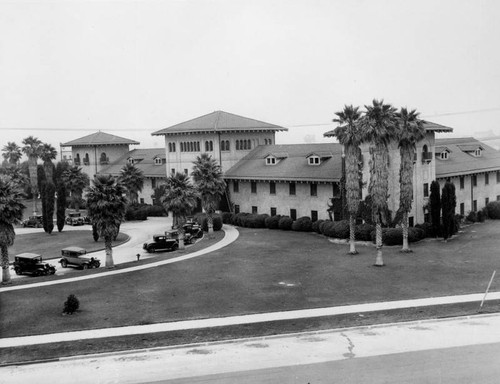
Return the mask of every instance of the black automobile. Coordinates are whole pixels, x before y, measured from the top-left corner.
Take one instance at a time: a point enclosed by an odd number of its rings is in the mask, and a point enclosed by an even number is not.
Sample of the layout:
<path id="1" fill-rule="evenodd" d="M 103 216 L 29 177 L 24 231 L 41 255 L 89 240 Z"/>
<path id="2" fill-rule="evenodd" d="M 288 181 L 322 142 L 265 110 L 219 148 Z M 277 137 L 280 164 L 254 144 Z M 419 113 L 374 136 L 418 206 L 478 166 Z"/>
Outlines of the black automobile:
<path id="1" fill-rule="evenodd" d="M 54 274 L 56 270 L 55 266 L 42 261 L 42 256 L 37 254 L 31 253 L 23 253 L 15 256 L 14 267 L 15 272 L 17 275 L 21 275 L 25 273 L 34 276 L 50 275 Z"/>
<path id="2" fill-rule="evenodd" d="M 177 243 L 179 242 L 179 238 L 180 234 L 178 229 L 173 229 L 171 230 L 165 231 L 165 235 L 167 239 L 173 239 L 177 241 Z M 193 244 L 196 240 L 196 239 L 191 233 L 185 232 L 184 235 L 184 244 L 189 245 L 189 244 Z"/>
<path id="3" fill-rule="evenodd" d="M 84 225 L 84 219 L 81 214 L 80 212 L 73 212 L 69 213 L 65 220 L 65 223 L 69 225 L 75 226 Z"/>
<path id="4" fill-rule="evenodd" d="M 29 218 L 23 221 L 23 227 L 28 227 L 39 228 L 43 227 L 43 216 L 41 215 L 31 215 L 33 216 L 29 216 Z"/>
<path id="5" fill-rule="evenodd" d="M 166 251 L 174 251 L 178 249 L 178 243 L 176 239 L 168 238 L 164 235 L 154 235 L 152 240 L 147 242 L 143 244 L 143 249 L 150 253 Z"/>
<path id="6" fill-rule="evenodd" d="M 203 235 L 203 230 L 200 225 L 196 222 L 192 221 L 190 221 L 183 225 L 183 228 L 185 232 L 185 233 L 190 235 L 194 238 L 201 238 Z"/>
<path id="7" fill-rule="evenodd" d="M 75 246 L 71 246 L 63 249 L 61 251 L 62 258 L 58 261 L 64 269 L 68 266 L 73 266 L 78 267 L 83 269 L 100 268 L 100 261 L 93 257 L 84 257 L 87 253 L 86 249 L 79 247 Z"/>

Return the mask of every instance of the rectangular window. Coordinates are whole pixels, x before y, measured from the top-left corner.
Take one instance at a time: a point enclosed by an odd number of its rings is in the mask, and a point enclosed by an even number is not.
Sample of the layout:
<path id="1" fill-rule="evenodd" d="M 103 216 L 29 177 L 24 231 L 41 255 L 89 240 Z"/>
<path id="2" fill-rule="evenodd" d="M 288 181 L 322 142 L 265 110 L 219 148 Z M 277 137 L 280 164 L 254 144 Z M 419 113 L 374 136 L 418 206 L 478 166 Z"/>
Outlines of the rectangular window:
<path id="1" fill-rule="evenodd" d="M 255 193 L 253 194 L 257 193 L 257 183 L 254 181 L 252 181 L 251 184 L 251 193 Z"/>
<path id="2" fill-rule="evenodd" d="M 256 206 L 252 206 L 252 214 L 257 214 L 258 212 L 258 207 Z"/>
<path id="3" fill-rule="evenodd" d="M 486 207 L 489 203 L 489 198 L 485 198 L 485 205 Z"/>
<path id="4" fill-rule="evenodd" d="M 489 185 L 489 173 L 485 173 L 485 185 Z"/>
<path id="5" fill-rule="evenodd" d="M 240 211 L 240 207 L 239 205 L 235 205 L 234 208 L 235 214 L 239 213 Z"/>
<path id="6" fill-rule="evenodd" d="M 460 189 L 464 189 L 464 176 L 460 176 Z"/>
<path id="7" fill-rule="evenodd" d="M 318 212 L 316 210 L 312 210 L 311 213 L 311 218 L 312 222 L 314 222 L 318 220 Z"/>
<path id="8" fill-rule="evenodd" d="M 472 184 L 475 188 L 477 185 L 477 175 L 472 175 Z"/>
<path id="9" fill-rule="evenodd" d="M 272 206 L 270 212 L 271 216 L 276 216 L 277 212 L 277 208 L 273 207 Z"/>
<path id="10" fill-rule="evenodd" d="M 496 179 L 497 183 L 500 183 L 500 171 L 496 171 Z"/>
<path id="11" fill-rule="evenodd" d="M 473 211 L 476 212 L 477 210 L 477 200 L 473 200 Z"/>
<path id="12" fill-rule="evenodd" d="M 461 203 L 460 206 L 460 215 L 464 216 L 465 214 L 465 207 L 464 203 Z"/>
<path id="13" fill-rule="evenodd" d="M 171 171 L 172 174 L 175 174 L 175 168 L 172 168 Z"/>
<path id="14" fill-rule="evenodd" d="M 423 193 L 424 197 L 429 197 L 429 185 L 428 183 L 424 183 L 423 188 Z"/>
<path id="15" fill-rule="evenodd" d="M 289 185 L 289 194 L 291 195 L 295 195 L 296 193 L 296 184 L 292 182 Z"/>
<path id="16" fill-rule="evenodd" d="M 239 191 L 239 182 L 236 180 L 234 180 L 233 183 L 233 192 L 238 193 Z"/>
<path id="17" fill-rule="evenodd" d="M 311 196 L 317 196 L 317 184 L 313 183 L 311 183 L 310 186 L 310 192 Z"/>
<path id="18" fill-rule="evenodd" d="M 297 216 L 297 212 L 296 209 L 290 209 L 290 218 L 291 216 L 292 220 L 296 220 Z"/>
<path id="19" fill-rule="evenodd" d="M 276 193 L 276 183 L 274 182 L 270 182 L 270 193 L 271 195 L 275 195 Z"/>

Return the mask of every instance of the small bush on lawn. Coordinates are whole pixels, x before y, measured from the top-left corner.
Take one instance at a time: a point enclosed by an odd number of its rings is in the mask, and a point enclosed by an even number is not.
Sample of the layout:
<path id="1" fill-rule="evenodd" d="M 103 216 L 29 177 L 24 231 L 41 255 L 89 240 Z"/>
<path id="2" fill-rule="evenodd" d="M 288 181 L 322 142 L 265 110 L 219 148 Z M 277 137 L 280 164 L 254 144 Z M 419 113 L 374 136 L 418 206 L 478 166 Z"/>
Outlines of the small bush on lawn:
<path id="1" fill-rule="evenodd" d="M 282 216 L 280 215 L 274 215 L 276 216 L 271 216 L 266 218 L 265 221 L 265 226 L 270 229 L 279 229 L 279 222 Z"/>
<path id="2" fill-rule="evenodd" d="M 291 229 L 294 231 L 310 232 L 312 228 L 312 222 L 310 217 L 300 217 L 292 223 L 292 225 Z"/>
<path id="3" fill-rule="evenodd" d="M 321 231 L 322 234 L 328 237 L 334 237 L 334 232 L 335 234 L 334 227 L 334 222 L 332 221 L 326 221 L 322 223 L 321 223 L 319 227 Z"/>
<path id="4" fill-rule="evenodd" d="M 203 231 L 208 232 L 208 219 L 206 213 L 197 213 L 194 218 L 196 222 L 198 222 L 201 226 L 203 230 Z M 221 215 L 217 214 L 213 214 L 212 216 L 213 220 L 213 231 L 217 231 L 221 230 L 223 224 Z"/>
<path id="5" fill-rule="evenodd" d="M 421 240 L 425 238 L 425 232 L 423 229 L 415 227 L 410 227 L 408 236 L 409 238 L 409 242 L 416 242 Z"/>
<path id="6" fill-rule="evenodd" d="M 321 234 L 321 230 L 320 229 L 321 223 L 322 223 L 325 221 L 321 219 L 312 223 L 312 231 L 317 232 L 315 233 Z"/>
<path id="7" fill-rule="evenodd" d="M 330 225 L 327 223 L 331 223 L 333 221 L 329 220 L 325 220 L 320 223 L 318 227 L 320 235 L 321 234 L 327 235 L 325 233 L 325 227 L 327 227 Z"/>
<path id="8" fill-rule="evenodd" d="M 279 229 L 286 230 L 291 230 L 292 224 L 293 224 L 293 220 L 288 216 L 284 216 L 280 218 L 279 223 Z"/>
<path id="9" fill-rule="evenodd" d="M 478 221 L 478 219 L 477 212 L 473 211 L 470 211 L 466 217 L 466 221 L 474 223 Z"/>
<path id="10" fill-rule="evenodd" d="M 165 208 L 162 206 L 154 205 L 146 204 L 148 205 L 144 205 L 148 217 L 162 217 L 167 215 Z"/>
<path id="11" fill-rule="evenodd" d="M 242 222 L 246 216 L 250 215 L 249 214 L 244 212 L 242 212 L 235 214 L 233 217 L 232 224 L 238 226 L 243 226 Z"/>
<path id="12" fill-rule="evenodd" d="M 486 208 L 488 215 L 489 218 L 492 219 L 500 219 L 500 201 L 495 201 L 487 204 Z"/>
<path id="13" fill-rule="evenodd" d="M 269 215 L 265 214 L 253 214 L 246 216 L 243 222 L 243 226 L 250 228 L 264 228 L 266 227 L 265 223 L 265 219 L 269 217 Z"/>
<path id="14" fill-rule="evenodd" d="M 375 228 L 374 226 L 370 224 L 365 223 L 363 224 L 356 225 L 355 230 L 355 239 L 361 241 L 371 241 L 371 234 L 374 230 Z"/>
<path id="15" fill-rule="evenodd" d="M 338 221 L 334 222 L 330 221 L 327 221 L 320 225 L 321 230 L 324 235 L 329 237 L 343 239 L 349 238 L 349 223 L 346 219 L 342 221 Z"/>
<path id="16" fill-rule="evenodd" d="M 147 213 L 147 208 L 140 206 L 135 205 L 131 205 L 127 207 L 126 211 L 125 218 L 127 221 L 136 220 L 147 220 L 148 212 Z"/>
<path id="17" fill-rule="evenodd" d="M 70 294 L 67 298 L 66 302 L 64 304 L 63 313 L 66 314 L 72 314 L 78 310 L 79 306 L 79 301 L 75 295 L 74 294 Z"/>
<path id="18" fill-rule="evenodd" d="M 233 220 L 234 214 L 230 212 L 223 212 L 222 215 L 222 220 L 224 224 L 232 224 Z"/>
<path id="19" fill-rule="evenodd" d="M 403 239 L 402 228 L 382 228 L 382 240 L 383 244 L 388 246 L 399 245 L 403 245 Z M 424 238 L 424 230 L 420 228 L 410 227 L 408 230 L 408 241 L 411 243 L 419 241 Z M 371 238 L 374 243 L 376 240 L 376 231 L 374 230 L 371 234 Z"/>
<path id="20" fill-rule="evenodd" d="M 418 228 L 424 231 L 424 238 L 432 237 L 436 237 L 436 236 L 432 223 L 424 222 L 425 223 L 420 223 L 415 225 L 415 228 Z"/>

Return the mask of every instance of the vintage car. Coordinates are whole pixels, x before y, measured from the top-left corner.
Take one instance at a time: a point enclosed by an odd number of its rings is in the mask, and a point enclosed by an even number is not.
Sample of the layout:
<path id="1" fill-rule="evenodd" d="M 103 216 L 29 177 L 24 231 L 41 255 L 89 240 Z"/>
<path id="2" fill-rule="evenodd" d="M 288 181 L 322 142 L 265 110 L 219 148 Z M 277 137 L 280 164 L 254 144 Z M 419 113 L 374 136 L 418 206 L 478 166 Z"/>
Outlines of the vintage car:
<path id="1" fill-rule="evenodd" d="M 177 229 L 171 229 L 173 230 L 169 230 L 165 231 L 165 237 L 168 239 L 173 239 L 179 242 L 179 230 Z M 193 235 L 185 231 L 184 236 L 184 244 L 188 245 L 193 243 L 197 240 L 196 239 Z"/>
<path id="2" fill-rule="evenodd" d="M 178 249 L 178 243 L 176 239 L 168 238 L 164 235 L 154 235 L 152 240 L 147 242 L 143 244 L 143 249 L 150 253 L 165 251 L 174 251 Z"/>
<path id="3" fill-rule="evenodd" d="M 71 246 L 61 250 L 62 258 L 58 261 L 64 269 L 68 266 L 74 266 L 79 267 L 83 269 L 98 268 L 100 267 L 100 261 L 93 257 L 85 257 L 87 251 L 83 248 L 75 246 Z"/>
<path id="4" fill-rule="evenodd" d="M 80 225 L 84 225 L 84 219 L 81 214 L 81 212 L 72 212 L 70 213 L 69 213 L 65 220 L 65 223 L 69 225 L 76 226 Z"/>
<path id="5" fill-rule="evenodd" d="M 42 256 L 38 254 L 30 253 L 22 253 L 15 256 L 14 266 L 15 274 L 20 275 L 25 273 L 34 276 L 50 275 L 54 274 L 56 270 L 55 266 L 42 261 Z"/>
<path id="6" fill-rule="evenodd" d="M 43 216 L 41 215 L 32 215 L 34 216 L 29 216 L 29 218 L 23 221 L 23 227 L 27 227 L 40 228 L 43 226 Z"/>
<path id="7" fill-rule="evenodd" d="M 193 221 L 189 221 L 183 225 L 183 228 L 186 234 L 190 234 L 193 238 L 201 238 L 203 235 L 203 230 L 199 224 L 197 222 Z"/>

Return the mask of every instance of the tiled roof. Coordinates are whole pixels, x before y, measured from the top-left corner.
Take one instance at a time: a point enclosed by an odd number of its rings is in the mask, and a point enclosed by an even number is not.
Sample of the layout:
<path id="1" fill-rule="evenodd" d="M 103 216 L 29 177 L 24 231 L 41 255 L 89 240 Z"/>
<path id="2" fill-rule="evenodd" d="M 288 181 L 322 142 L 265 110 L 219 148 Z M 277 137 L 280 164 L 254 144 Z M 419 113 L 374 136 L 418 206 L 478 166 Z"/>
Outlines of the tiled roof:
<path id="1" fill-rule="evenodd" d="M 225 178 L 245 180 L 308 181 L 326 182 L 339 181 L 341 177 L 341 163 L 342 145 L 334 143 L 323 143 L 319 144 L 306 144 L 278 145 L 258 146 L 225 173 Z M 306 156 L 312 153 L 322 153 L 325 152 L 331 153 L 333 157 L 325 159 L 320 165 L 309 165 Z M 288 157 L 284 158 L 275 165 L 266 165 L 265 158 L 270 154 L 275 153 L 287 153 Z"/>
<path id="2" fill-rule="evenodd" d="M 447 147 L 451 152 L 447 160 L 436 159 L 436 177 L 439 178 L 470 174 L 488 171 L 500 170 L 500 152 L 471 137 L 466 138 L 456 138 L 436 139 L 436 147 Z M 476 157 L 463 151 L 460 147 L 471 148 L 483 148 L 481 157 Z"/>
<path id="3" fill-rule="evenodd" d="M 141 143 L 132 140 L 109 134 L 100 131 L 62 144 L 60 145 L 65 146 L 73 146 L 71 147 L 80 146 L 106 145 L 136 145 Z"/>
<path id="4" fill-rule="evenodd" d="M 424 122 L 424 127 L 427 132 L 453 132 L 453 128 L 448 127 L 435 123 L 423 120 L 423 124 Z M 333 131 L 334 133 L 334 129 L 325 133 L 324 134 L 325 137 L 332 137 L 334 136 Z"/>
<path id="5" fill-rule="evenodd" d="M 99 172 L 101 174 L 110 174 L 115 176 L 119 175 L 121 170 L 126 163 L 127 165 L 127 160 L 131 157 L 135 160 L 134 165 L 143 172 L 145 177 L 166 177 L 166 164 L 156 165 L 153 160 L 157 157 L 164 159 L 166 158 L 165 151 L 163 148 L 152 148 L 150 149 L 135 149 L 122 156 L 113 163 Z"/>
<path id="6" fill-rule="evenodd" d="M 160 130 L 152 133 L 152 135 L 166 135 L 183 133 L 204 132 L 244 131 L 287 131 L 287 128 L 272 124 L 221 111 L 215 111 L 215 112 L 181 123 Z"/>

